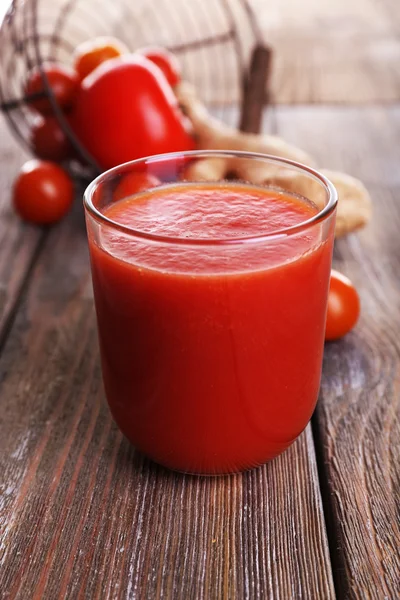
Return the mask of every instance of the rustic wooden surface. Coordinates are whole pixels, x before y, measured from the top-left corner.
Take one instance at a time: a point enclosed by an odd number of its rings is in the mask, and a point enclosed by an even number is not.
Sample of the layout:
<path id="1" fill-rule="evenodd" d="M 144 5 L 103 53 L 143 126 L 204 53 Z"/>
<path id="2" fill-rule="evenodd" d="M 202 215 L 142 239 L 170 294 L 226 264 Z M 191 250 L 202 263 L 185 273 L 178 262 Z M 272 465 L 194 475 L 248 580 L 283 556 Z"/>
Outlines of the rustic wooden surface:
<path id="1" fill-rule="evenodd" d="M 330 599 L 335 597 L 312 437 L 310 427 L 289 451 L 270 464 L 247 474 L 223 478 L 199 478 L 172 474 L 140 458 L 119 434 L 110 417 L 102 391 L 91 286 L 82 211 L 78 203 L 74 214 L 48 234 L 37 258 L 0 359 L 1 436 L 0 441 L 1 521 L 0 588 L 8 599 L 99 598 L 167 598 L 198 599 L 223 598 Z M 237 121 L 238 111 L 225 111 L 225 115 Z M 19 221 L 9 216 L 16 228 Z"/>
<path id="2" fill-rule="evenodd" d="M 17 219 L 10 209 L 10 192 L 13 179 L 17 170 L 24 160 L 24 154 L 17 149 L 9 131 L 5 128 L 5 123 L 1 119 L 0 150 L 0 274 L 0 347 L 6 331 L 23 286 L 35 257 L 43 234 L 38 229 L 22 223 Z"/>
<path id="3" fill-rule="evenodd" d="M 335 103 L 355 104 L 364 103 L 391 103 L 399 101 L 400 61 L 400 8 L 398 0 L 279 0 L 267 2 L 263 0 L 249 0 L 257 13 L 258 21 L 265 38 L 275 51 L 272 84 L 272 92 L 276 102 L 284 104 Z"/>
<path id="4" fill-rule="evenodd" d="M 316 415 L 314 431 L 317 439 L 317 449 L 321 454 L 325 484 L 325 507 L 330 513 L 332 542 L 334 546 L 335 572 L 339 593 L 352 598 L 399 598 L 400 591 L 400 280 L 398 276 L 400 255 L 399 227 L 400 223 L 400 179 L 398 167 L 400 160 L 400 104 L 391 108 L 373 107 L 336 109 L 321 107 L 280 109 L 277 113 L 277 127 L 288 140 L 301 144 L 324 164 L 349 172 L 363 179 L 373 195 L 375 206 L 373 223 L 365 231 L 336 243 L 335 264 L 340 270 L 352 277 L 361 293 L 362 319 L 357 329 L 342 341 L 326 346 L 321 397 Z"/>
<path id="5" fill-rule="evenodd" d="M 363 179 L 372 193 L 375 208 L 373 222 L 366 230 L 340 241 L 335 247 L 335 265 L 353 278 L 362 296 L 362 318 L 358 328 L 344 340 L 326 346 L 321 396 L 313 423 L 291 449 L 268 466 L 239 476 L 209 479 L 176 475 L 151 464 L 135 453 L 118 432 L 109 415 L 102 390 L 90 278 L 83 221 L 79 205 L 66 221 L 48 233 L 20 223 L 9 207 L 10 184 L 23 155 L 0 123 L 0 598 L 49 600 L 65 598 L 137 599 L 170 598 L 195 599 L 246 598 L 275 599 L 399 599 L 400 581 L 400 285 L 399 281 L 400 173 L 400 9 L 396 0 L 306 0 L 299 9 L 298 0 L 253 1 L 262 30 L 276 51 L 272 64 L 272 94 L 277 107 L 264 113 L 264 130 L 273 130 L 312 153 L 322 166 L 344 170 Z M 221 107 L 220 114 L 227 120 L 237 120 L 237 112 Z M 330 541 L 328 554 L 325 523 Z"/>

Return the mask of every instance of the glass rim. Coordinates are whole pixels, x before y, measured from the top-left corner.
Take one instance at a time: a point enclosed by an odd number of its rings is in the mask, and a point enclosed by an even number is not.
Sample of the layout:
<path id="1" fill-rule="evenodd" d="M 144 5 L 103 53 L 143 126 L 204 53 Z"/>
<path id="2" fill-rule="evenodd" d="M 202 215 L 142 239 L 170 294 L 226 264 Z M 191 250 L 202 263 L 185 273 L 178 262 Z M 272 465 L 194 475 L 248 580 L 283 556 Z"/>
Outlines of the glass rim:
<path id="1" fill-rule="evenodd" d="M 290 159 L 268 154 L 231 150 L 195 150 L 189 151 L 167 153 L 149 156 L 126 162 L 105 171 L 99 175 L 86 187 L 83 198 L 84 208 L 95 220 L 111 228 L 134 237 L 154 242 L 173 245 L 177 244 L 188 246 L 219 246 L 249 243 L 259 243 L 265 241 L 283 239 L 304 231 L 325 220 L 331 215 L 337 206 L 338 198 L 337 190 L 330 180 L 317 170 Z M 328 203 L 314 215 L 301 223 L 267 233 L 263 233 L 247 236 L 224 238 L 184 238 L 147 233 L 119 223 L 103 214 L 93 203 L 93 197 L 96 190 L 106 179 L 120 174 L 123 169 L 135 165 L 156 163 L 186 157 L 209 158 L 213 157 L 220 158 L 228 157 L 248 159 L 256 159 L 292 168 L 296 171 L 303 173 L 320 183 L 327 193 Z M 193 181 L 194 184 L 199 183 L 209 184 L 220 183 L 217 181 Z M 241 183 L 249 183 L 257 187 L 262 187 L 262 185 L 237 180 Z"/>

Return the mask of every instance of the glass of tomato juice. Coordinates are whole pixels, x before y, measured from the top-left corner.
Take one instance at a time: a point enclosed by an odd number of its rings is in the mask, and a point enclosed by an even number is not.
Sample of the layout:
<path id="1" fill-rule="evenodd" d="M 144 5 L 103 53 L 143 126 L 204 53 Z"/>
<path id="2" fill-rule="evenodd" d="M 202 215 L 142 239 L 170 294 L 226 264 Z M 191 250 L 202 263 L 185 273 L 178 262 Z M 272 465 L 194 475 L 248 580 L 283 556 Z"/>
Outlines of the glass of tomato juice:
<path id="1" fill-rule="evenodd" d="M 105 391 L 111 412 L 120 429 L 138 450 L 162 465 L 181 472 L 207 474 L 227 474 L 255 467 L 280 454 L 297 438 L 311 418 L 319 392 L 337 196 L 334 186 L 322 175 L 308 167 L 276 157 L 238 152 L 197 151 L 150 157 L 128 163 L 103 173 L 89 185 L 84 198 Z M 228 172 L 233 176 L 222 180 L 219 174 Z"/>

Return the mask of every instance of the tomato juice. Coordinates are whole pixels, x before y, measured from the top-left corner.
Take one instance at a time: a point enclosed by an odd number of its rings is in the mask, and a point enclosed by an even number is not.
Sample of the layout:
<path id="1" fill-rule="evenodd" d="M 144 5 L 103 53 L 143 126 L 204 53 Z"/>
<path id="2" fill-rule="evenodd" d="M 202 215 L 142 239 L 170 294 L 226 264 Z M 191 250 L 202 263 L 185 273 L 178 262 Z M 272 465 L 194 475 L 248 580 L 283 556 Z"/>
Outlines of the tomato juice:
<path id="1" fill-rule="evenodd" d="M 105 390 L 110 408 L 118 426 L 135 447 L 160 464 L 179 471 L 209 474 L 229 473 L 253 467 L 271 459 L 286 449 L 307 425 L 316 404 L 320 382 L 327 300 L 333 238 L 333 219 L 327 234 L 323 222 L 300 228 L 293 234 L 272 234 L 312 219 L 318 212 L 316 206 L 304 198 L 271 189 L 235 182 L 210 183 L 180 183 L 163 186 L 113 203 L 102 210 L 104 216 L 118 224 L 131 228 L 132 232 L 104 224 L 96 230 L 88 226 L 89 241 Z"/>

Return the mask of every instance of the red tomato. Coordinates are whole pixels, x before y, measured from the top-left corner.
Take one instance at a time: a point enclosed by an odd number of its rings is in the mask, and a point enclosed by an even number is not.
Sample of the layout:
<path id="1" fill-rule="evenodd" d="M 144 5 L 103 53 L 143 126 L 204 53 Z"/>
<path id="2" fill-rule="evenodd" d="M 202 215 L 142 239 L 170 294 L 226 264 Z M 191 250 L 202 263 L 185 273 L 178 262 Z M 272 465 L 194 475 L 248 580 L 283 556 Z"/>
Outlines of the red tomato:
<path id="1" fill-rule="evenodd" d="M 74 53 L 74 67 L 80 81 L 81 81 L 96 68 L 105 61 L 120 56 L 129 52 L 128 48 L 121 42 L 113 37 L 102 36 L 84 42 L 78 45 Z"/>
<path id="2" fill-rule="evenodd" d="M 73 155 L 73 150 L 72 145 L 55 117 L 51 116 L 45 118 L 39 117 L 34 122 L 31 133 L 31 141 L 35 153 L 39 158 L 52 160 L 57 162 L 65 160 Z"/>
<path id="3" fill-rule="evenodd" d="M 31 160 L 24 164 L 14 184 L 13 193 L 13 201 L 16 211 L 23 219 L 36 224 L 44 225 L 51 224 L 61 219 L 68 211 L 72 204 L 74 196 L 73 183 L 68 174 L 58 165 L 49 161 Z"/>
<path id="4" fill-rule="evenodd" d="M 103 170 L 128 161 L 147 156 L 169 152 L 194 149 L 194 141 L 188 130 L 189 123 L 179 109 L 176 98 L 161 71 L 145 57 L 135 54 L 112 59 L 99 66 L 95 71 L 83 80 L 71 121 L 77 136 Z"/>
<path id="5" fill-rule="evenodd" d="M 159 186 L 161 183 L 159 179 L 153 175 L 143 172 L 132 172 L 123 177 L 115 189 L 113 195 L 113 200 L 116 201 L 123 199 L 141 191 L 144 191 L 151 188 Z"/>
<path id="6" fill-rule="evenodd" d="M 179 83 L 181 79 L 181 68 L 178 60 L 176 56 L 167 50 L 161 47 L 146 47 L 136 50 L 136 51 L 150 60 L 159 67 L 164 74 L 169 84 L 173 87 Z"/>
<path id="7" fill-rule="evenodd" d="M 62 64 L 48 63 L 43 66 L 49 84 L 55 96 L 58 105 L 64 110 L 69 110 L 72 106 L 76 96 L 79 84 L 76 73 L 70 68 Z M 42 93 L 47 94 L 45 85 L 42 79 L 40 70 L 37 67 L 30 75 L 25 88 L 25 95 L 29 96 Z M 44 115 L 51 114 L 53 111 L 49 97 L 47 95 L 42 98 L 29 100 L 29 104 L 39 112 Z"/>
<path id="8" fill-rule="evenodd" d="M 337 271 L 332 270 L 330 282 L 325 339 L 330 341 L 335 340 L 343 336 L 347 333 L 354 327 L 358 320 L 360 312 L 360 300 L 357 291 L 349 279 Z"/>

